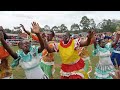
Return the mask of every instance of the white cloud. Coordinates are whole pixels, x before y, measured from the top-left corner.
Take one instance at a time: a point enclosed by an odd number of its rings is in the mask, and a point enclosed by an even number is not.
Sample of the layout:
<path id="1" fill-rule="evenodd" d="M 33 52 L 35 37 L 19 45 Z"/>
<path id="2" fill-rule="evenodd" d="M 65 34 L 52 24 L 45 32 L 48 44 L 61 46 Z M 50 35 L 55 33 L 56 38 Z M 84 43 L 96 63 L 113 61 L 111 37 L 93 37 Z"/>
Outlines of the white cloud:
<path id="1" fill-rule="evenodd" d="M 80 24 L 79 23 L 80 21 L 82 16 L 87 16 L 88 18 L 92 18 L 94 19 L 96 23 L 98 23 L 104 19 L 120 19 L 120 11 L 0 11 L 0 26 L 1 24 L 4 28 L 8 28 L 13 29 L 14 26 L 18 26 L 22 23 L 29 31 L 30 29 L 32 20 L 33 21 L 35 21 L 39 23 L 41 27 L 45 27 L 43 26 L 48 25 L 51 27 L 55 25 L 59 25 L 64 24 L 68 27 L 68 29 L 70 28 L 71 24 L 76 23 Z"/>

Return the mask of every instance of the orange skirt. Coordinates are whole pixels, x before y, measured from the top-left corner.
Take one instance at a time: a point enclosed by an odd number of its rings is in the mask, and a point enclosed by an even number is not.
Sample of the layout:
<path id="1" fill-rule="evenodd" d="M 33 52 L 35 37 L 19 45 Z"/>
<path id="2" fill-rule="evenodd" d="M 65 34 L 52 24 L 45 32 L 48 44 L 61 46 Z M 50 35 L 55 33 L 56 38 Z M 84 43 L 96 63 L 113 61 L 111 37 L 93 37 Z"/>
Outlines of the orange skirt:
<path id="1" fill-rule="evenodd" d="M 3 46 L 0 46 L 0 58 L 1 60 L 9 56 L 9 53 L 5 50 Z"/>

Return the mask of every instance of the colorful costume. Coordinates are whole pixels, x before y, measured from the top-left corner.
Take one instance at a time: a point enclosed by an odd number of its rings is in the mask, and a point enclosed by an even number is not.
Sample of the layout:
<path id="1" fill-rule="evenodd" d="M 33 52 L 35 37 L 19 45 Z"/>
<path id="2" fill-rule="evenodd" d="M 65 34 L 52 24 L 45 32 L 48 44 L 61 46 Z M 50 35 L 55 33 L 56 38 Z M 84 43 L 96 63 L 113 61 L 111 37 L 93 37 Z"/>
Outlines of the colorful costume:
<path id="1" fill-rule="evenodd" d="M 81 47 L 79 51 L 79 54 L 81 58 L 85 61 L 85 67 L 84 68 L 85 72 L 87 72 L 89 78 L 90 78 L 89 74 L 90 74 L 91 71 L 92 73 L 92 68 L 90 60 L 90 55 L 88 49 L 87 51 L 87 47 Z"/>
<path id="2" fill-rule="evenodd" d="M 54 53 L 48 53 L 46 49 L 45 48 L 42 52 L 41 66 L 41 67 L 46 74 L 46 76 L 47 74 L 49 78 L 52 78 L 53 75 L 55 70 L 54 67 Z M 49 43 L 49 47 L 53 48 L 54 41 L 49 41 L 48 45 Z"/>
<path id="3" fill-rule="evenodd" d="M 116 67 L 116 65 L 120 66 L 120 39 L 114 48 L 113 47 L 113 51 L 111 57 L 111 58 L 113 65 L 115 65 Z"/>
<path id="4" fill-rule="evenodd" d="M 80 56 L 78 55 L 78 51 L 76 50 L 78 46 L 79 48 L 80 44 L 80 39 L 70 39 L 68 43 L 66 44 L 64 44 L 64 43 L 61 39 L 60 43 L 56 44 L 54 44 L 54 48 L 57 53 L 58 51 L 62 60 L 61 71 L 60 70 L 61 75 L 61 79 L 83 79 L 88 78 L 88 77 L 85 71 L 84 70 L 85 63 L 84 62 Z"/>
<path id="5" fill-rule="evenodd" d="M 19 58 L 15 60 L 13 60 L 12 67 L 14 67 L 18 65 L 19 65 L 24 69 L 25 73 L 27 79 L 48 79 L 48 78 L 44 73 L 40 67 L 40 60 L 41 56 L 38 52 L 38 47 L 32 46 L 30 48 L 30 52 L 27 53 L 29 54 L 23 54 L 25 53 L 21 50 L 17 51 L 17 56 L 18 54 Z"/>
<path id="6" fill-rule="evenodd" d="M 13 78 L 12 71 L 9 65 L 8 64 L 8 60 L 7 60 L 9 56 L 9 53 L 6 51 L 0 41 L 0 79 L 12 79 Z"/>
<path id="7" fill-rule="evenodd" d="M 55 71 L 54 66 L 54 53 L 48 53 L 46 49 L 45 48 L 42 52 L 42 57 L 40 65 L 42 69 L 49 78 L 54 78 L 52 77 Z M 54 44 L 54 41 L 49 41 L 49 43 L 48 43 L 51 48 L 53 48 Z M 32 39 L 38 41 L 39 41 L 38 37 L 32 34 Z"/>
<path id="8" fill-rule="evenodd" d="M 114 69 L 115 71 L 115 69 L 111 61 L 110 55 L 112 54 L 110 52 L 111 48 L 111 44 L 109 43 L 110 44 L 106 44 L 104 48 L 103 48 L 98 45 L 97 44 L 97 49 L 95 49 L 93 53 L 95 53 L 93 54 L 99 56 L 99 61 L 95 69 L 95 78 L 98 79 L 112 79 L 112 77 L 108 74 L 110 73 L 115 74 Z"/>

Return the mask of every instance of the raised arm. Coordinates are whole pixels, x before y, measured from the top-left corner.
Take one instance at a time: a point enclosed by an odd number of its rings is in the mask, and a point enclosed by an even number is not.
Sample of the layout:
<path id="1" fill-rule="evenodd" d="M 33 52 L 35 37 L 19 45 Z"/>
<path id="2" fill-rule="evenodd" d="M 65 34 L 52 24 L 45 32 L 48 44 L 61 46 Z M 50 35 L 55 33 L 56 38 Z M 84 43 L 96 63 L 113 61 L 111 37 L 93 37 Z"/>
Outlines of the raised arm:
<path id="1" fill-rule="evenodd" d="M 112 43 L 112 47 L 114 47 L 117 43 L 120 37 L 120 34 L 118 33 L 117 32 L 115 42 Z"/>
<path id="2" fill-rule="evenodd" d="M 94 34 L 94 31 L 89 31 L 88 33 L 87 40 L 86 41 L 82 40 L 80 43 L 80 47 L 87 46 L 89 45 Z"/>
<path id="3" fill-rule="evenodd" d="M 16 53 L 12 51 L 12 50 L 9 46 L 4 39 L 4 36 L 2 31 L 0 31 L 0 40 L 3 46 L 14 59 L 17 59 L 18 57 Z"/>
<path id="4" fill-rule="evenodd" d="M 42 38 L 40 34 L 40 30 L 41 32 L 39 24 L 35 22 L 33 22 L 32 25 L 33 29 L 32 27 L 32 30 L 37 36 L 39 40 L 39 42 L 41 47 L 39 47 L 38 52 L 39 53 L 41 53 L 43 51 L 44 47 L 43 39 Z"/>
<path id="5" fill-rule="evenodd" d="M 8 37 L 6 33 L 5 32 L 5 31 L 1 25 L 0 27 L 0 31 L 2 31 L 4 36 L 5 41 L 7 38 L 8 40 Z"/>
<path id="6" fill-rule="evenodd" d="M 46 48 L 49 54 L 50 53 L 55 52 L 54 47 L 52 48 L 50 48 L 46 39 L 44 38 L 43 38 L 45 50 Z"/>
<path id="7" fill-rule="evenodd" d="M 21 24 L 20 25 L 24 31 L 25 32 L 29 35 L 30 35 L 30 32 L 26 30 L 24 26 Z"/>

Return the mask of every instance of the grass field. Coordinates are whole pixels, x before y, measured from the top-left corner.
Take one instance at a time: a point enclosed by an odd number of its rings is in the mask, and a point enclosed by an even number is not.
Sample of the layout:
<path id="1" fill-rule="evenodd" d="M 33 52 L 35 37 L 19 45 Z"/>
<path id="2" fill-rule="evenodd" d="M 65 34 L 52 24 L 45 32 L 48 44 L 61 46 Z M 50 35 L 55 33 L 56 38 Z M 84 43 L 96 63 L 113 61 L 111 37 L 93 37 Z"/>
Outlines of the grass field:
<path id="1" fill-rule="evenodd" d="M 59 55 L 60 54 L 55 53 L 55 70 L 56 70 L 54 75 L 54 79 L 59 79 L 60 77 L 60 69 L 61 59 Z M 19 66 L 13 69 L 14 80 L 15 79 L 24 79 L 25 77 L 25 75 L 23 69 Z M 91 79 L 94 79 L 94 72 L 95 70 L 94 71 L 97 61 L 98 63 L 98 57 L 93 56 L 95 57 L 93 57 L 91 51 L 92 53 L 92 48 L 93 50 L 92 46 L 89 46 L 88 48 L 91 55 L 92 71 L 90 74 Z M 11 48 L 14 50 L 15 51 L 19 48 L 15 46 Z M 10 60 L 9 61 L 10 64 L 12 60 L 12 57 L 9 57 Z"/>

